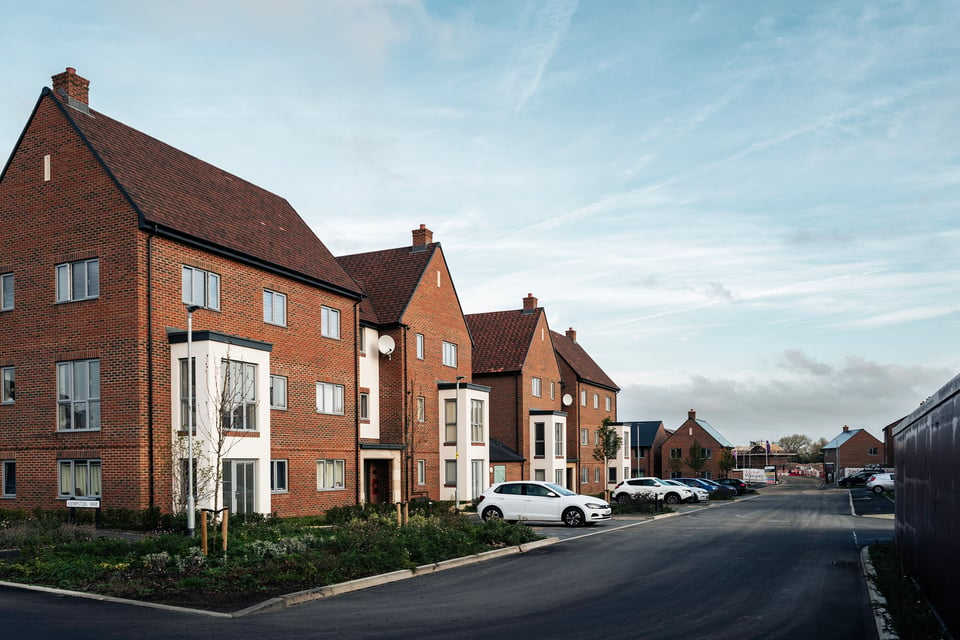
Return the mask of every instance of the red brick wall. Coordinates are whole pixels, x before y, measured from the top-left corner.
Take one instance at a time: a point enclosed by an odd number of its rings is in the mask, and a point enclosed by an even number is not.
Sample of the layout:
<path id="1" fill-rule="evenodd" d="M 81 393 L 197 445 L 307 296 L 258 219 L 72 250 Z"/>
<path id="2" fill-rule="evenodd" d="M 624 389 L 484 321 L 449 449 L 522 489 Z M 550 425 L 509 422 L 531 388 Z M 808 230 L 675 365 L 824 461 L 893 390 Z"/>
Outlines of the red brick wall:
<path id="1" fill-rule="evenodd" d="M 721 473 L 719 464 L 722 445 L 718 442 L 694 420 L 688 419 L 669 437 L 663 442 L 661 451 L 662 477 L 669 478 L 673 470 L 670 464 L 670 449 L 681 448 L 681 460 L 686 460 L 689 456 L 689 449 L 695 440 L 703 448 L 711 448 L 713 457 L 707 461 L 700 473 L 695 473 L 684 463 L 680 469 L 681 477 L 699 477 L 701 473 L 710 472 L 710 478 L 715 479 L 721 477 Z"/>

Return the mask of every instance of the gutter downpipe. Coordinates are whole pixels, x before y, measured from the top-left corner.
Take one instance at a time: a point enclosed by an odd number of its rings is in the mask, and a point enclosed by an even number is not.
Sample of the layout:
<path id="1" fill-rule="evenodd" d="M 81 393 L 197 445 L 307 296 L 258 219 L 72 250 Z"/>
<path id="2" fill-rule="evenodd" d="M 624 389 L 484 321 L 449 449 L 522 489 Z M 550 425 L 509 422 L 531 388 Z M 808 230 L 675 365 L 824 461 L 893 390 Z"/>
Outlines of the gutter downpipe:
<path id="1" fill-rule="evenodd" d="M 156 227 L 153 232 L 148 232 L 147 243 L 147 326 L 148 330 L 147 351 L 148 367 L 147 371 L 148 379 L 148 414 L 147 419 L 148 441 L 148 504 L 151 509 L 155 507 L 155 480 L 154 417 L 153 358 L 152 285 L 152 241 Z"/>
<path id="2" fill-rule="evenodd" d="M 360 428 L 359 412 L 360 380 L 359 381 L 360 371 L 359 358 L 360 332 L 364 330 L 360 325 L 359 310 L 360 298 L 354 304 L 354 318 L 355 334 L 353 358 L 355 366 L 354 388 L 355 400 L 354 424 L 355 438 L 355 453 L 357 473 L 356 474 L 357 479 L 355 491 L 355 504 L 360 504 L 361 482 L 362 477 L 359 428 Z"/>

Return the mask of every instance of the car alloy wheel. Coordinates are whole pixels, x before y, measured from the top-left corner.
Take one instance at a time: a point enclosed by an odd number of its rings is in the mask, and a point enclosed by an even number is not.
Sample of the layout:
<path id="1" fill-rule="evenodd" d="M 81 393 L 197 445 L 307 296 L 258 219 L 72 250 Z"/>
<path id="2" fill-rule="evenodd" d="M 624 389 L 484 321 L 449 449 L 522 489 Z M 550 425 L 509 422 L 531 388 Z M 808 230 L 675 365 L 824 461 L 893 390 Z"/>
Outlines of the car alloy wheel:
<path id="1" fill-rule="evenodd" d="M 874 493 L 879 494 L 883 493 L 884 492 L 884 488 L 880 485 L 876 485 L 872 489 Z"/>
<path id="2" fill-rule="evenodd" d="M 563 512 L 562 518 L 565 525 L 571 527 L 578 527 L 584 524 L 585 517 L 583 512 L 576 508 L 571 507 Z"/>
<path id="3" fill-rule="evenodd" d="M 484 521 L 496 519 L 503 519 L 503 514 L 498 507 L 487 507 L 482 513 L 482 517 Z"/>
<path id="4" fill-rule="evenodd" d="M 678 494 L 670 493 L 665 497 L 664 501 L 668 504 L 678 504 L 680 501 Z"/>
<path id="5" fill-rule="evenodd" d="M 626 493 L 621 493 L 615 500 L 621 505 L 627 505 L 631 503 L 632 499 L 630 495 Z"/>

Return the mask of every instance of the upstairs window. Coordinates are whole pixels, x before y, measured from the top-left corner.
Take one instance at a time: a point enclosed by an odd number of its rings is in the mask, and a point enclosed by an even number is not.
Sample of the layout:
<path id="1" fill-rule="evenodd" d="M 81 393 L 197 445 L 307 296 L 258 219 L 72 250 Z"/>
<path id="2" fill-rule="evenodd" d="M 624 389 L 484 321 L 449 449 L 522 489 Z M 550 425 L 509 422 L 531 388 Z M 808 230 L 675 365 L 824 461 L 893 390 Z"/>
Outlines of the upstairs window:
<path id="1" fill-rule="evenodd" d="M 340 339 L 340 311 L 329 307 L 323 306 L 321 309 L 321 335 L 328 338 Z"/>
<path id="2" fill-rule="evenodd" d="M 422 361 L 425 357 L 424 335 L 419 333 L 416 336 L 416 357 Z"/>
<path id="3" fill-rule="evenodd" d="M 457 367 L 457 345 L 449 342 L 443 341 L 443 358 L 442 363 L 446 366 Z"/>
<path id="4" fill-rule="evenodd" d="M 672 459 L 682 459 L 682 448 L 671 448 L 669 456 Z"/>
<path id="5" fill-rule="evenodd" d="M 426 399 L 422 396 L 418 396 L 417 399 L 416 412 L 417 410 L 417 421 L 421 423 L 426 421 L 425 414 Z"/>
<path id="6" fill-rule="evenodd" d="M 563 457 L 565 454 L 564 439 L 565 425 L 562 423 L 555 423 L 554 428 L 554 453 L 555 457 Z"/>
<path id="7" fill-rule="evenodd" d="M 287 378 L 283 376 L 270 375 L 270 407 L 273 409 L 287 409 Z"/>
<path id="8" fill-rule="evenodd" d="M 542 393 L 542 380 L 538 377 L 533 377 L 532 380 L 532 395 L 535 397 L 540 397 Z"/>
<path id="9" fill-rule="evenodd" d="M 90 259 L 57 265 L 56 270 L 57 291 L 56 296 L 57 302 L 68 302 L 96 298 L 99 294 L 99 259 Z"/>
<path id="10" fill-rule="evenodd" d="M 269 290 L 264 290 L 263 295 L 263 318 L 266 323 L 282 326 L 286 326 L 286 320 L 287 298 L 285 294 L 280 293 Z"/>
<path id="11" fill-rule="evenodd" d="M 545 457 L 545 423 L 539 422 L 534 424 L 534 454 L 536 458 L 541 458 Z"/>
<path id="12" fill-rule="evenodd" d="M 194 305 L 215 310 L 220 310 L 220 276 L 211 272 L 188 266 L 182 266 L 182 302 L 187 305 Z"/>
<path id="13" fill-rule="evenodd" d="M 444 424 L 445 428 L 444 435 L 444 442 L 452 444 L 457 442 L 457 401 L 452 399 L 445 399 L 444 404 Z"/>
<path id="14" fill-rule="evenodd" d="M 0 275 L 0 291 L 3 291 L 0 295 L 0 311 L 6 311 L 14 309 L 14 273 L 7 273 Z"/>
<path id="15" fill-rule="evenodd" d="M 369 420 L 369 392 L 360 392 L 359 397 L 359 418 L 362 420 Z"/>
<path id="16" fill-rule="evenodd" d="M 484 404 L 482 400 L 472 399 L 471 402 L 471 441 L 475 443 L 484 442 Z"/>
<path id="17" fill-rule="evenodd" d="M 316 387 L 317 409 L 317 413 L 340 415 L 344 415 L 344 386 L 337 384 L 318 382 Z"/>
<path id="18" fill-rule="evenodd" d="M 605 409 L 607 412 L 611 411 L 612 402 L 610 396 L 605 396 Z"/>
<path id="19" fill-rule="evenodd" d="M 587 393 L 585 390 L 581 390 L 580 395 L 580 402 L 581 406 L 587 406 Z"/>
<path id="20" fill-rule="evenodd" d="M 256 413 L 257 401 L 256 391 L 257 387 L 257 367 L 253 364 L 229 360 L 223 360 L 221 369 L 222 373 L 223 385 L 221 416 L 222 427 L 226 430 L 243 430 L 252 431 L 257 429 L 257 417 Z"/>
<path id="21" fill-rule="evenodd" d="M 100 378 L 99 359 L 57 363 L 58 423 L 58 430 L 100 430 Z"/>
<path id="22" fill-rule="evenodd" d="M 0 371 L 2 374 L 2 394 L 0 394 L 0 401 L 4 404 L 11 404 L 15 402 L 15 367 L 3 367 Z"/>

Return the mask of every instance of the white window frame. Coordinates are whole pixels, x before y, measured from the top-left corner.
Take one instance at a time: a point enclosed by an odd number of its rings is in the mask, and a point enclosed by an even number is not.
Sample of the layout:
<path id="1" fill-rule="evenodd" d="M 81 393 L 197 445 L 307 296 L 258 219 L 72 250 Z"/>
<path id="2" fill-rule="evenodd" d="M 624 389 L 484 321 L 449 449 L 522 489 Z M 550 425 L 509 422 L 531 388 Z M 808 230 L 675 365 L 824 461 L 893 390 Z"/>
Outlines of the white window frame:
<path id="1" fill-rule="evenodd" d="M 264 289 L 263 294 L 263 319 L 266 323 L 285 327 L 287 324 L 287 295 L 268 289 Z"/>
<path id="2" fill-rule="evenodd" d="M 285 410 L 288 408 L 287 401 L 288 380 L 286 376 L 276 375 L 270 374 L 270 409 Z"/>
<path id="3" fill-rule="evenodd" d="M 597 467 L 593 470 L 595 471 L 594 475 L 595 477 L 594 482 L 597 483 L 601 482 L 601 471 L 600 467 Z"/>
<path id="4" fill-rule="evenodd" d="M 369 392 L 359 392 L 359 405 L 358 409 L 359 413 L 359 419 L 369 421 L 370 418 L 369 413 L 369 402 L 370 396 Z"/>
<path id="5" fill-rule="evenodd" d="M 220 276 L 213 272 L 183 264 L 181 279 L 182 302 L 187 305 L 195 305 L 209 309 L 220 310 Z M 198 285 L 202 287 L 203 291 L 197 291 Z"/>
<path id="6" fill-rule="evenodd" d="M 612 404 L 611 397 L 609 396 L 605 396 L 605 410 L 609 412 L 610 411 L 611 411 Z"/>
<path id="7" fill-rule="evenodd" d="M 270 462 L 270 487 L 271 493 L 289 493 L 289 488 L 288 482 L 289 474 L 289 464 L 287 459 L 272 459 Z"/>
<path id="8" fill-rule="evenodd" d="M 339 340 L 341 336 L 341 315 L 339 310 L 331 307 L 321 306 L 321 336 Z"/>
<path id="9" fill-rule="evenodd" d="M 484 434 L 484 405 L 483 400 L 475 399 L 471 399 L 471 439 L 472 443 L 481 443 L 485 441 Z"/>
<path id="10" fill-rule="evenodd" d="M 100 429 L 100 363 L 98 359 L 66 361 L 57 363 L 57 381 L 58 431 L 94 431 Z M 85 426 L 81 427 L 76 426 L 78 409 L 84 410 L 87 417 Z M 78 373 L 82 373 L 82 380 L 78 380 Z M 78 383 L 86 388 L 77 388 Z"/>
<path id="11" fill-rule="evenodd" d="M 564 435 L 565 429 L 565 425 L 559 421 L 554 424 L 554 453 L 555 457 L 565 457 Z"/>
<path id="12" fill-rule="evenodd" d="M 16 464 L 15 460 L 6 460 L 0 460 L 0 496 L 7 498 L 12 498 L 16 497 Z"/>
<path id="13" fill-rule="evenodd" d="M 589 429 L 581 428 L 580 431 L 580 446 L 589 446 Z"/>
<path id="14" fill-rule="evenodd" d="M 581 484 L 589 484 L 589 468 L 584 466 L 585 467 L 581 467 L 581 474 L 580 480 Z"/>
<path id="15" fill-rule="evenodd" d="M 58 475 L 58 498 L 62 499 L 69 498 L 94 498 L 99 499 L 102 494 L 102 474 L 101 459 L 62 459 L 57 461 Z M 82 481 L 86 486 L 81 494 L 76 492 L 78 481 L 81 475 L 85 476 Z M 77 473 L 80 469 L 84 470 L 82 474 Z M 69 491 L 64 490 L 69 487 Z"/>
<path id="16" fill-rule="evenodd" d="M 197 404 L 197 398 L 196 387 L 197 383 L 196 368 L 196 357 L 193 358 L 193 374 L 192 379 L 193 387 L 192 394 L 189 394 L 187 388 L 188 384 L 187 359 L 182 357 L 179 361 L 180 389 L 180 429 L 185 432 L 188 428 L 187 419 L 188 404 L 192 398 L 193 417 L 192 422 L 193 430 L 195 434 L 198 421 L 196 410 Z"/>
<path id="17" fill-rule="evenodd" d="M 425 339 L 424 334 L 418 333 L 416 335 L 416 357 L 421 360 L 425 360 Z"/>
<path id="18" fill-rule="evenodd" d="M 555 399 L 555 382 L 551 380 L 550 385 L 550 399 L 553 400 Z"/>
<path id="19" fill-rule="evenodd" d="M 457 400 L 453 399 L 444 399 L 444 442 L 450 444 L 455 444 L 457 441 L 458 431 L 457 408 Z"/>
<path id="20" fill-rule="evenodd" d="M 15 404 L 15 367 L 9 366 L 0 368 L 0 404 Z"/>
<path id="21" fill-rule="evenodd" d="M 565 469 L 555 469 L 554 477 L 555 476 L 554 480 L 555 484 L 560 486 L 564 486 L 565 482 Z"/>
<path id="22" fill-rule="evenodd" d="M 546 481 L 546 473 L 544 469 L 536 469 L 534 472 L 534 480 L 539 481 Z"/>
<path id="23" fill-rule="evenodd" d="M 531 392 L 534 397 L 541 397 L 542 391 L 542 382 L 541 378 L 537 377 L 533 377 L 531 380 Z"/>
<path id="24" fill-rule="evenodd" d="M 593 397 L 593 408 L 595 409 L 599 409 L 599 394 L 594 392 Z"/>
<path id="25" fill-rule="evenodd" d="M 341 459 L 322 459 L 317 461 L 317 491 L 337 491 L 345 489 L 345 460 Z"/>
<path id="26" fill-rule="evenodd" d="M 333 383 L 321 382 L 317 382 L 316 387 L 317 413 L 332 415 L 344 415 L 344 385 Z"/>
<path id="27" fill-rule="evenodd" d="M 442 363 L 444 366 L 457 367 L 457 345 L 447 341 L 443 341 Z"/>
<path id="28" fill-rule="evenodd" d="M 425 422 L 426 402 L 426 398 L 423 396 L 417 396 L 417 421 L 421 423 Z"/>
<path id="29" fill-rule="evenodd" d="M 256 364 L 236 360 L 222 359 L 221 364 L 221 371 L 223 390 L 221 397 L 225 406 L 220 407 L 221 426 L 227 431 L 258 431 L 257 406 L 258 368 Z"/>
<path id="30" fill-rule="evenodd" d="M 61 303 L 99 298 L 99 258 L 91 258 L 56 265 L 56 302 Z"/>
<path id="31" fill-rule="evenodd" d="M 581 390 L 580 395 L 580 400 L 581 406 L 587 407 L 587 394 L 586 390 Z"/>
<path id="32" fill-rule="evenodd" d="M 426 485 L 426 459 L 417 459 L 417 484 L 420 486 Z"/>
<path id="33" fill-rule="evenodd" d="M 0 311 L 6 311 L 13 310 L 15 301 L 14 294 L 14 276 L 13 272 L 0 275 Z"/>
<path id="34" fill-rule="evenodd" d="M 444 486 L 457 486 L 457 459 L 448 459 L 444 461 Z"/>

